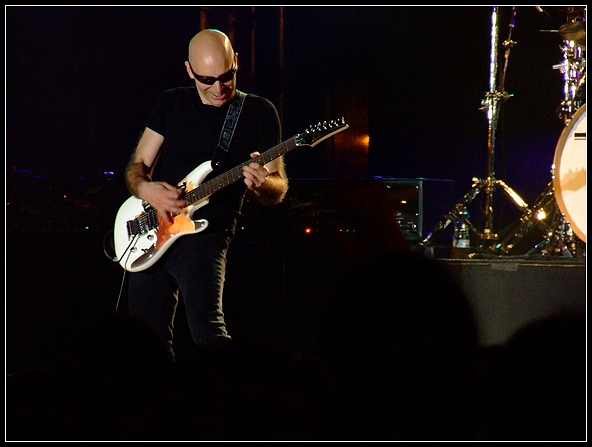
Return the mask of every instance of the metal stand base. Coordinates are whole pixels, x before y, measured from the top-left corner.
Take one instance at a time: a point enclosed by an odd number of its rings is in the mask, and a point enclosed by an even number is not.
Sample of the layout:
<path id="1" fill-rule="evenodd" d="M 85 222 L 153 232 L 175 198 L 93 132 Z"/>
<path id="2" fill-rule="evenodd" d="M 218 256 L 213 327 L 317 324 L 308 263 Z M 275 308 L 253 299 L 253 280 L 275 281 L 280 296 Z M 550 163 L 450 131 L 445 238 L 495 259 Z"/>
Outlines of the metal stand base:
<path id="1" fill-rule="evenodd" d="M 498 187 L 512 200 L 521 211 L 528 212 L 528 206 L 518 194 L 503 181 L 489 177 L 485 179 L 472 178 L 473 183 L 470 189 L 440 221 L 436 226 L 419 244 L 422 248 L 428 246 L 433 236 L 448 227 L 455 219 L 460 218 L 466 223 L 470 230 L 472 235 L 476 235 L 478 242 L 478 252 L 484 253 L 486 251 L 491 250 L 491 241 L 498 241 L 498 235 L 492 232 L 487 228 L 482 231 L 478 230 L 473 224 L 460 213 L 467 205 L 473 201 L 478 194 L 485 190 L 489 197 Z"/>

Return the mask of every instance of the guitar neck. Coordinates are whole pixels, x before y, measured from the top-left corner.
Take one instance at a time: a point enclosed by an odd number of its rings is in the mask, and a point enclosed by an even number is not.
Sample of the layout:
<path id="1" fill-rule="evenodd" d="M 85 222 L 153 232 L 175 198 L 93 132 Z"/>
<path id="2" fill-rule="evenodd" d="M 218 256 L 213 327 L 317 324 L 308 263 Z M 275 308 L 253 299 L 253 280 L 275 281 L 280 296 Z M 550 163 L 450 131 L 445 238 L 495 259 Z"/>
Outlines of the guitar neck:
<path id="1" fill-rule="evenodd" d="M 187 193 L 185 197 L 191 205 L 205 198 L 231 184 L 243 178 L 243 167 L 248 165 L 253 162 L 263 165 L 283 155 L 298 146 L 296 139 L 296 135 L 288 140 L 284 141 L 261 154 L 260 155 L 226 171 L 218 176 L 203 183 Z"/>

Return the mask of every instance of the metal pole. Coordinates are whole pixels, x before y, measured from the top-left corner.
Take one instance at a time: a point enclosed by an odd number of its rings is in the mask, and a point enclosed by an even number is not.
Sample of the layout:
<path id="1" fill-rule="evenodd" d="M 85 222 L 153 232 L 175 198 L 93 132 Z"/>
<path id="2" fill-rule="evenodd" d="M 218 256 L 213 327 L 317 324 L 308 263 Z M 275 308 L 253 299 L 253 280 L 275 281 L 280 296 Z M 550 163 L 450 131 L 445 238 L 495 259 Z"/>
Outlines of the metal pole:
<path id="1" fill-rule="evenodd" d="M 496 79 L 498 67 L 498 25 L 499 7 L 494 5 L 491 20 L 491 42 L 490 65 L 489 91 L 484 102 L 488 120 L 488 142 L 487 177 L 484 186 L 485 199 L 484 222 L 484 228 L 481 237 L 486 240 L 494 239 L 498 236 L 493 233 L 493 199 L 495 171 L 494 166 L 495 144 L 497 124 L 499 113 L 499 92 L 496 91 Z"/>

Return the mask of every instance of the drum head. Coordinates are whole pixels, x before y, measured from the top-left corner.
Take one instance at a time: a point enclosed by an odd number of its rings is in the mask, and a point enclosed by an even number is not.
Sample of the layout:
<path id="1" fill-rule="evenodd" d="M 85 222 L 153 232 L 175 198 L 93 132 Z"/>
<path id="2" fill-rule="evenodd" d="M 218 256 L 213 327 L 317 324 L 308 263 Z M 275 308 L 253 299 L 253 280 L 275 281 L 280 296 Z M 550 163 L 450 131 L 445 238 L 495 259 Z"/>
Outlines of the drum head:
<path id="1" fill-rule="evenodd" d="M 562 132 L 555 151 L 553 184 L 558 206 L 570 224 L 574 232 L 582 241 L 586 243 L 587 213 L 586 176 L 587 163 L 586 144 L 586 131 L 587 125 L 586 104 L 583 104 L 576 112 Z"/>

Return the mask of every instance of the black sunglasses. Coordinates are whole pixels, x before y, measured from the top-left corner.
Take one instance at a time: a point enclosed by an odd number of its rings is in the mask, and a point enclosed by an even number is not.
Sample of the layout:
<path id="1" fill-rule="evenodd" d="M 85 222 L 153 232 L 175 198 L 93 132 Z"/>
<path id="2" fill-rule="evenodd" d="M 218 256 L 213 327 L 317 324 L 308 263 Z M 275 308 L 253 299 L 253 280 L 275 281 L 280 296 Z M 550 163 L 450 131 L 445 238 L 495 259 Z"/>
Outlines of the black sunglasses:
<path id="1" fill-rule="evenodd" d="M 238 69 L 233 68 L 228 71 L 217 77 L 207 76 L 202 76 L 197 74 L 193 69 L 189 61 L 190 68 L 193 74 L 197 81 L 206 85 L 212 85 L 216 83 L 214 82 L 220 81 L 221 83 L 225 83 L 231 81 L 236 73 Z"/>

